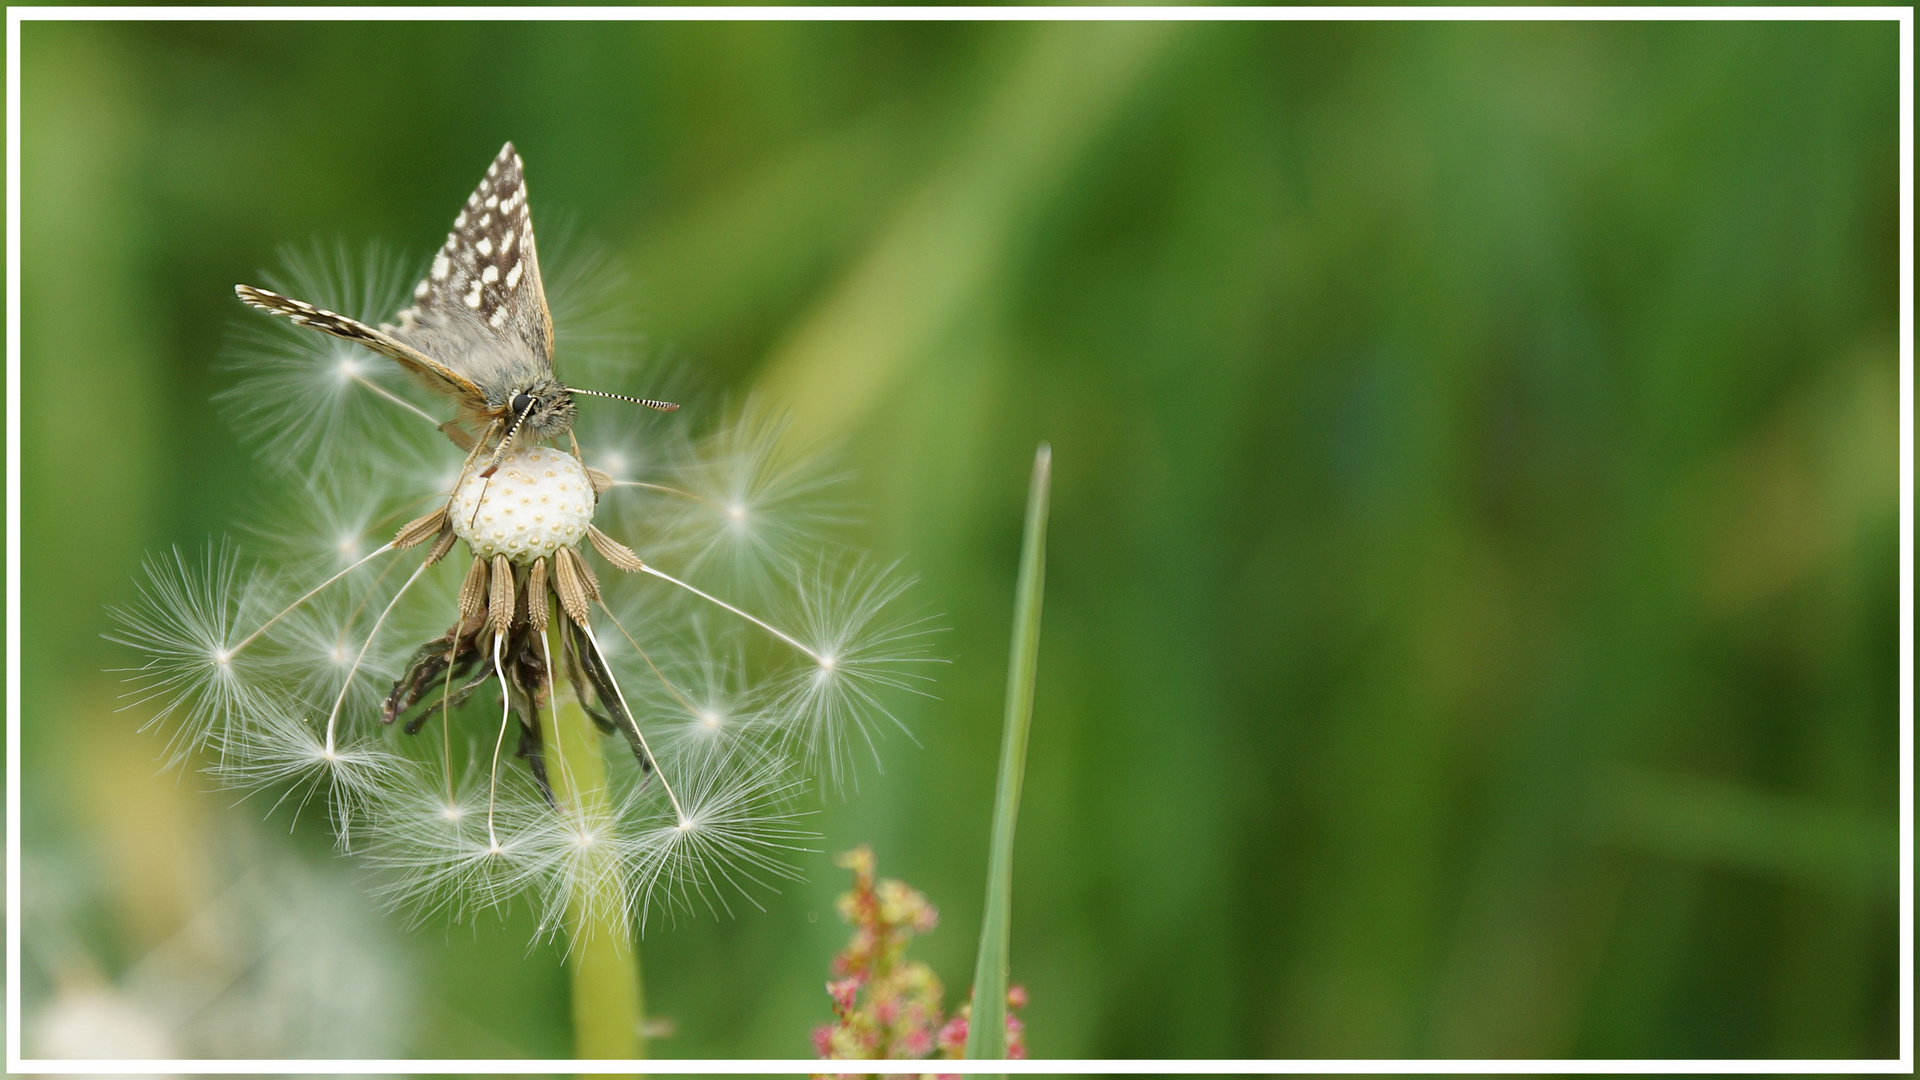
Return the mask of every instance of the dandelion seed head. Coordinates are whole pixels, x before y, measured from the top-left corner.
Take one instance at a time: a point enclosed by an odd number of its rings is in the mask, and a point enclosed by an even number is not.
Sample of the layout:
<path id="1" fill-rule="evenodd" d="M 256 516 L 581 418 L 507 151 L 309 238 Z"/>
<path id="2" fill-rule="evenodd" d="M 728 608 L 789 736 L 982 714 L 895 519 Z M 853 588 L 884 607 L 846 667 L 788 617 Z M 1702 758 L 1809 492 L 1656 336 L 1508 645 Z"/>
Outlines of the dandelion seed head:
<path id="1" fill-rule="evenodd" d="M 324 812 L 340 841 L 376 868 L 381 899 L 416 916 L 465 917 L 531 898 L 545 933 L 580 924 L 580 911 L 645 923 L 649 913 L 724 913 L 796 874 L 789 861 L 808 839 L 792 803 L 806 785 L 795 765 L 819 767 L 840 783 L 850 742 L 874 740 L 886 688 L 911 687 L 923 631 L 893 613 L 904 580 L 861 564 L 803 563 L 842 515 L 825 498 L 840 478 L 787 440 L 784 421 L 744 408 L 706 437 L 622 403 L 581 403 L 635 435 L 596 443 L 591 459 L 621 483 L 598 496 L 581 461 L 555 448 L 518 446 L 487 479 L 436 429 L 448 403 L 425 395 L 389 360 L 283 321 L 254 321 L 237 338 L 229 358 L 242 380 L 224 399 L 228 413 L 278 475 L 253 531 L 270 571 L 251 570 L 230 547 L 150 561 L 139 600 L 122 612 L 118 639 L 142 652 L 130 695 L 170 731 L 176 756 L 202 746 L 214 751 L 216 776 L 278 812 Z M 557 781 L 547 790 L 514 752 L 514 710 L 549 698 L 542 677 L 586 681 L 565 663 L 539 664 L 529 643 L 494 681 L 473 666 L 433 669 L 459 653 L 460 559 L 428 567 L 385 541 L 435 506 L 448 504 L 454 531 L 477 554 L 525 564 L 582 541 L 603 500 L 648 568 L 669 567 L 703 598 L 636 573 L 601 576 L 608 609 L 594 614 L 594 643 L 643 739 L 602 739 L 610 787 L 582 800 Z M 375 325 L 392 321 L 417 277 L 375 250 L 357 265 L 342 248 L 291 250 L 275 289 Z M 612 343 L 572 320 L 559 274 L 546 280 L 559 340 L 591 349 Z M 686 400 L 662 384 L 636 386 L 588 376 L 581 384 Z M 564 771 L 567 759 L 548 746 L 545 768 Z M 562 263 L 543 242 L 542 262 Z"/>

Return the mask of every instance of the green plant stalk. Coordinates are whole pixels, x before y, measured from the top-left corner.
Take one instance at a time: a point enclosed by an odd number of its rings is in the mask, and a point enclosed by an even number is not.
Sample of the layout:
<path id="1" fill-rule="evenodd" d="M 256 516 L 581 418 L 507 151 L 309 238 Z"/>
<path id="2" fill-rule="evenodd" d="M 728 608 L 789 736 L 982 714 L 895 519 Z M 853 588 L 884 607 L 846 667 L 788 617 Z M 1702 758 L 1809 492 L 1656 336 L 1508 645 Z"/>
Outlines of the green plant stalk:
<path id="1" fill-rule="evenodd" d="M 975 971 L 973 1002 L 965 1052 L 967 1059 L 1000 1059 L 1006 1056 L 1005 1016 L 1010 960 L 1012 849 L 1032 710 L 1044 588 L 1046 531 L 1049 503 L 1051 447 L 1042 442 L 1036 453 L 1030 486 L 1015 604 L 1004 727 L 995 800 L 985 909 Z"/>
<path id="2" fill-rule="evenodd" d="M 644 1007 L 638 954 L 617 873 L 589 873 L 586 879 L 602 882 L 597 890 L 581 890 L 565 912 L 576 1057 L 582 1059 L 622 1059 L 645 1057 Z M 583 815 L 587 821 L 606 821 L 612 812 L 605 767 L 595 732 L 570 685 L 556 679 L 550 708 L 540 710 L 546 768 L 556 802 L 564 813 Z M 548 645 L 557 664 L 561 651 L 558 629 L 549 632 Z M 610 849 L 599 857 L 616 858 Z"/>

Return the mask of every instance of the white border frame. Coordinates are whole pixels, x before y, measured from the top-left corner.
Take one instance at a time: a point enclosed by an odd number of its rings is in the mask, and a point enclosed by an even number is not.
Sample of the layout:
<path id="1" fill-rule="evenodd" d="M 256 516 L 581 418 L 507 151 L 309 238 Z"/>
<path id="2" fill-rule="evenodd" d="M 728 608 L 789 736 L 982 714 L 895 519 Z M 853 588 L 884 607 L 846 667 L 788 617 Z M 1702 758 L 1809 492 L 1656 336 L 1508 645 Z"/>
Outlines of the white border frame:
<path id="1" fill-rule="evenodd" d="M 226 7 L 29 7 L 7 8 L 6 489 L 6 1067 L 9 1074 L 395 1074 L 814 1073 L 827 1066 L 837 1073 L 1145 1073 L 1510 1074 L 1681 1073 L 1685 1074 L 1906 1073 L 1914 1072 L 1914 368 L 1913 7 L 1296 7 L 766 7 Z M 20 34 L 23 21 L 193 21 L 1112 21 L 1897 21 L 1899 44 L 1899 750 L 1899 1059 L 1746 1060 L 1700 1059 L 1093 1060 L 822 1062 L 813 1059 L 589 1061 L 556 1059 L 284 1060 L 265 1059 L 55 1060 L 21 1058 L 20 675 Z"/>

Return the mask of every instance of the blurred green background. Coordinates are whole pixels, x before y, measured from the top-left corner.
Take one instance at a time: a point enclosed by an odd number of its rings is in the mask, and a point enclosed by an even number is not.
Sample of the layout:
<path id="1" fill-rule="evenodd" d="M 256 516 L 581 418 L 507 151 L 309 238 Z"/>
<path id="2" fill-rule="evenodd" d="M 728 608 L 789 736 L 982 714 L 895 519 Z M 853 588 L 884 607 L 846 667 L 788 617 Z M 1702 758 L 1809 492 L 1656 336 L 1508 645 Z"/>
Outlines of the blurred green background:
<path id="1" fill-rule="evenodd" d="M 356 880 L 317 827 L 153 769 L 161 744 L 121 712 L 104 605 L 130 600 L 141 554 L 226 533 L 267 482 L 209 400 L 233 379 L 214 363 L 240 311 L 231 294 L 291 240 L 380 238 L 422 258 L 502 140 L 524 153 L 537 217 L 568 213 L 624 257 L 646 346 L 722 392 L 755 389 L 792 406 L 805 433 L 841 446 L 866 523 L 853 539 L 921 575 L 915 598 L 945 626 L 937 700 L 902 703 L 920 746 L 896 736 L 855 794 L 822 807 L 806 882 L 733 919 L 649 927 L 643 946 L 650 1011 L 676 1023 L 661 1056 L 808 1056 L 830 955 L 844 940 L 829 853 L 863 842 L 944 911 L 915 951 L 964 994 L 979 917 L 1020 514 L 1034 444 L 1055 446 L 1055 501 L 1038 698 L 1016 860 L 1013 958 L 1036 1056 L 1889 1056 L 1896 1053 L 1897 139 L 1895 26 L 1880 24 L 27 24 L 23 31 L 23 587 L 29 1023 L 60 992 L 154 978 L 152 956 L 228 930 L 239 831 L 332 881 Z M 391 1031 L 323 1048 L 433 1056 L 567 1055 L 565 979 L 523 909 L 501 923 L 411 929 L 390 915 L 327 931 L 376 967 L 313 993 L 377 1005 Z"/>

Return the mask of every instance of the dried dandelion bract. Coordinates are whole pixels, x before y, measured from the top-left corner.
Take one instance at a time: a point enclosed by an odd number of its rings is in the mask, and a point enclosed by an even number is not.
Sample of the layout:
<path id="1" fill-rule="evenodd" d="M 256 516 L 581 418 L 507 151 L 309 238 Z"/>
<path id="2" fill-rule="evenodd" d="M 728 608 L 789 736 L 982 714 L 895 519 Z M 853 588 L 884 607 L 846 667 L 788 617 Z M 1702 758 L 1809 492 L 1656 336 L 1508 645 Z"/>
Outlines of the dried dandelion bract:
<path id="1" fill-rule="evenodd" d="M 520 158 L 507 146 L 462 209 L 444 246 L 416 277 L 382 249 L 319 245 L 283 252 L 283 272 L 238 294 L 276 318 L 253 317 L 226 358 L 241 379 L 222 399 L 238 430 L 255 444 L 267 477 L 255 520 L 200 554 L 170 552 L 150 558 L 138 601 L 119 612 L 117 638 L 140 656 L 128 672 L 133 703 L 166 731 L 175 760 L 195 758 L 266 807 L 323 808 L 341 844 L 380 869 L 382 897 L 424 916 L 465 916 L 524 898 L 540 907 L 544 931 L 677 912 L 720 912 L 787 877 L 804 840 L 795 799 L 818 776 L 827 790 L 852 778 L 852 750 L 893 726 L 885 694 L 920 681 L 926 626 L 900 615 L 904 576 L 835 548 L 829 538 L 846 515 L 831 498 L 839 476 L 791 444 L 779 419 L 758 408 L 674 410 L 633 378 L 604 391 L 564 384 L 569 342 L 601 360 L 626 337 L 605 328 L 614 305 L 591 291 L 619 278 L 599 256 L 542 277 Z"/>

